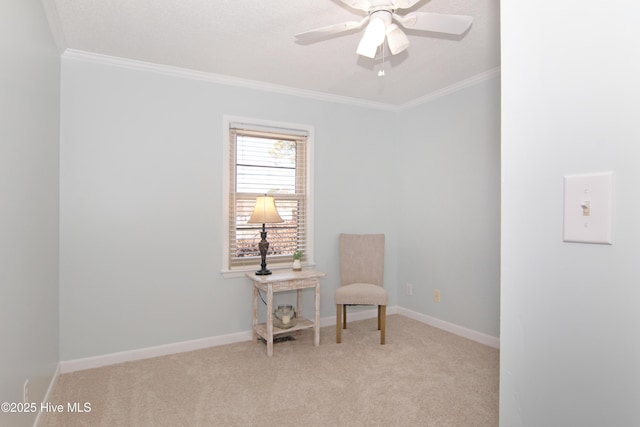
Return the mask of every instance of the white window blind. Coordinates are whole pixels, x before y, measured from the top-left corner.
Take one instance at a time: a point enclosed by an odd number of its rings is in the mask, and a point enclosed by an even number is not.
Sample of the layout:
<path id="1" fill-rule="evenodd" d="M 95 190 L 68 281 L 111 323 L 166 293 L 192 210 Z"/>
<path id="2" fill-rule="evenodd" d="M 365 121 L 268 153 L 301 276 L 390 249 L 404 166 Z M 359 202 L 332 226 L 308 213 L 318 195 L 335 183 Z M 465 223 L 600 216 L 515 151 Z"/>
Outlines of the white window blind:
<path id="1" fill-rule="evenodd" d="M 230 270 L 259 266 L 260 260 L 258 246 L 262 224 L 248 224 L 257 197 L 266 194 L 274 197 L 277 209 L 284 222 L 275 224 L 266 224 L 267 238 L 269 242 L 268 261 L 269 266 L 275 266 L 279 263 L 291 264 L 293 252 L 303 251 L 303 262 L 307 254 L 309 231 L 308 227 L 307 160 L 307 135 L 305 131 L 276 128 L 231 122 L 229 128 L 229 172 L 229 225 L 228 266 Z"/>

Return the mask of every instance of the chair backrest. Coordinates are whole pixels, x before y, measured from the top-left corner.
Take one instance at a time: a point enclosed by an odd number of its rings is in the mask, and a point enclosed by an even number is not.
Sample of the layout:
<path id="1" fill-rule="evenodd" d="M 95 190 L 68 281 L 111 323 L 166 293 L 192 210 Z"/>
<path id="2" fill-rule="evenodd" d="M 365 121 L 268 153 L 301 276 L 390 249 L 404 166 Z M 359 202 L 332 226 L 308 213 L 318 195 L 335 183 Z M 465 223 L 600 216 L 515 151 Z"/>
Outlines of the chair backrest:
<path id="1" fill-rule="evenodd" d="M 384 268 L 384 256 L 385 234 L 340 234 L 339 240 L 341 286 L 356 283 L 368 283 L 383 286 Z"/>

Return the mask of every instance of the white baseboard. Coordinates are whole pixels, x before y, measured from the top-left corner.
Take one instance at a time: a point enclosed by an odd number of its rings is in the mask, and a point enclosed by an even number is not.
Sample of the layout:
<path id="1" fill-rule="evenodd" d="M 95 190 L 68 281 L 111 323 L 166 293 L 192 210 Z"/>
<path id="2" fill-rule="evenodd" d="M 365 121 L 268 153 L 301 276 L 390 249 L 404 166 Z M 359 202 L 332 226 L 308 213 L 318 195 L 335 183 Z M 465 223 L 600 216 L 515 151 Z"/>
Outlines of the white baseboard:
<path id="1" fill-rule="evenodd" d="M 350 310 L 348 313 L 348 322 L 363 320 L 377 317 L 377 308 L 367 308 L 365 309 L 360 309 Z M 334 314 L 333 316 L 325 317 L 320 319 L 320 326 L 322 327 L 336 325 L 336 317 Z M 387 315 L 396 314 L 398 313 L 398 306 L 388 306 L 386 312 Z"/>
<path id="2" fill-rule="evenodd" d="M 115 364 L 196 350 L 244 341 L 250 341 L 252 337 L 251 330 L 237 333 L 211 337 L 169 344 L 91 357 L 60 362 L 57 375 L 82 370 L 96 368 Z M 387 315 L 399 314 L 426 324 L 495 348 L 499 348 L 499 338 L 494 337 L 407 309 L 395 306 L 388 306 Z M 377 308 L 355 310 L 349 311 L 349 321 L 357 321 L 377 317 Z M 320 327 L 335 325 L 337 320 L 334 316 L 320 318 Z"/>
<path id="3" fill-rule="evenodd" d="M 60 363 L 58 363 L 55 371 L 46 392 L 42 402 L 52 402 L 51 398 L 53 390 L 56 385 L 61 372 Z M 38 410 L 36 418 L 33 425 L 34 427 L 38 427 L 40 423 L 40 417 L 43 412 Z"/>
<path id="4" fill-rule="evenodd" d="M 491 347 L 500 349 L 500 342 L 499 338 L 495 337 L 445 321 L 404 308 L 395 306 L 387 308 L 387 314 L 399 314 L 426 324 Z M 350 312 L 348 317 L 350 321 L 355 321 L 368 319 L 377 317 L 377 308 L 372 308 L 359 311 L 354 311 Z M 321 326 L 330 326 L 336 324 L 336 316 L 321 318 Z"/>
<path id="5" fill-rule="evenodd" d="M 109 354 L 105 355 L 65 361 L 60 362 L 60 369 L 61 373 L 66 373 L 132 361 L 179 353 L 197 350 L 217 346 L 251 340 L 251 330 L 237 333 L 211 337 L 175 343 Z"/>
<path id="6" fill-rule="evenodd" d="M 449 322 L 426 315 L 404 308 L 398 308 L 398 314 L 421 322 L 471 340 L 498 349 L 500 348 L 500 339 L 496 337 L 463 327 Z"/>
<path id="7" fill-rule="evenodd" d="M 238 333 L 211 337 L 163 345 L 115 353 L 92 357 L 62 361 L 59 366 L 60 373 L 65 373 L 94 368 L 143 359 L 191 351 L 233 343 L 246 341 L 250 341 L 253 333 L 249 330 Z M 377 316 L 377 309 L 368 309 L 366 310 L 350 312 L 349 319 L 353 321 L 363 320 Z M 324 326 L 335 325 L 336 320 L 334 315 L 320 319 L 320 327 Z M 388 307 L 387 314 L 394 314 L 397 312 L 396 307 Z"/>

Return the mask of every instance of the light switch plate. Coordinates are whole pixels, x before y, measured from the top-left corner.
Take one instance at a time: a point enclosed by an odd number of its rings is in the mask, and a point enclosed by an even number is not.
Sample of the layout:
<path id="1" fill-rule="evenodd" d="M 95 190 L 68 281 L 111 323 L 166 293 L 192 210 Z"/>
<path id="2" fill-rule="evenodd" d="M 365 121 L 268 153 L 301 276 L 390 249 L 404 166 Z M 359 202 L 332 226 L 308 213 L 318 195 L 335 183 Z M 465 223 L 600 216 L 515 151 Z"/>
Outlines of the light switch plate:
<path id="1" fill-rule="evenodd" d="M 589 174 L 564 176 L 564 241 L 571 242 L 605 244 L 612 244 L 613 192 L 613 172 L 608 172 Z"/>

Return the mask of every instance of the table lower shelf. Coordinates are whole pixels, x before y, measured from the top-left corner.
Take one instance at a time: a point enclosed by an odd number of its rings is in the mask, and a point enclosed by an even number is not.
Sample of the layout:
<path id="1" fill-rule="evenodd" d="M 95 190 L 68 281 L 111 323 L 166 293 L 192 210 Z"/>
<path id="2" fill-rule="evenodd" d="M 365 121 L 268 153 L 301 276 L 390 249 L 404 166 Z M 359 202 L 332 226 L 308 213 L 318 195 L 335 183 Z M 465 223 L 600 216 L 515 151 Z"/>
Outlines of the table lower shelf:
<path id="1" fill-rule="evenodd" d="M 291 333 L 291 332 L 314 327 L 314 322 L 310 320 L 303 318 L 298 318 L 296 325 L 290 328 L 283 329 L 273 326 L 273 337 L 280 334 Z M 267 327 L 266 323 L 261 323 L 256 326 L 256 333 L 261 337 L 268 340 Z"/>

